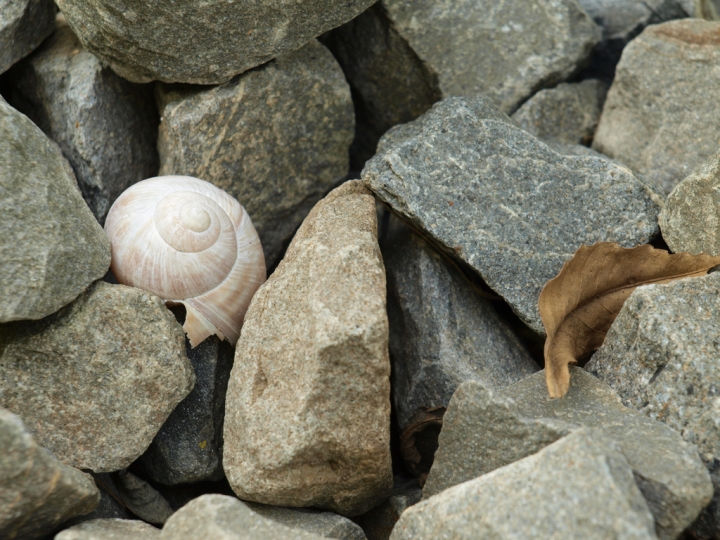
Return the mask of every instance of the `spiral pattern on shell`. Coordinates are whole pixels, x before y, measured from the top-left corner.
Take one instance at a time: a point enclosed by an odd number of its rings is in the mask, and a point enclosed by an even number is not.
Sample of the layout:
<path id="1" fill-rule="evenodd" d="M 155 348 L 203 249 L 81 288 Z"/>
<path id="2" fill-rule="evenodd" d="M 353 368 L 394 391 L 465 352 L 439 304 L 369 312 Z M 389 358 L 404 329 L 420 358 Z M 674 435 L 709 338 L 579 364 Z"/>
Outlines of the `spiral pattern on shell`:
<path id="1" fill-rule="evenodd" d="M 212 334 L 236 343 L 250 299 L 266 278 L 264 255 L 258 236 L 246 211 L 236 200 L 212 184 L 195 178 L 182 176 L 163 176 L 142 181 L 128 188 L 114 203 L 107 216 L 105 230 L 112 244 L 111 268 L 118 282 L 146 290 L 171 303 L 185 305 L 187 313 L 184 328 L 193 347 Z"/>

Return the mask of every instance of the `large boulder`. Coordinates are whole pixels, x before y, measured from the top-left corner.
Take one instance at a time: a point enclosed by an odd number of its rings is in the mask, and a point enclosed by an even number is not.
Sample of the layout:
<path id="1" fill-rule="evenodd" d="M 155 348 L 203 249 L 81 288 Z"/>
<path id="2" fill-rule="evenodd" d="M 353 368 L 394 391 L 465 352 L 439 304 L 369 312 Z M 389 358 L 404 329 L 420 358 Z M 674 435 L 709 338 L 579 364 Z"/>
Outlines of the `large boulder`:
<path id="1" fill-rule="evenodd" d="M 72 301 L 94 281 L 102 277 L 108 270 L 110 263 L 110 243 L 81 196 L 71 170 L 57 147 L 28 118 L 11 107 L 0 97 L 0 214 L 4 217 L 0 221 L 0 305 L 0 323 L 25 319 L 39 319 L 51 314 Z"/>
<path id="2" fill-rule="evenodd" d="M 0 0 L 0 73 L 4 72 L 16 62 L 34 50 L 53 31 L 56 9 L 53 0 Z"/>
<path id="3" fill-rule="evenodd" d="M 207 89 L 186 89 L 163 85 L 159 90 L 162 119 L 158 142 L 162 175 L 178 174 L 195 176 L 210 182 L 237 198 L 248 212 L 261 240 L 268 266 L 272 268 L 278 261 L 296 229 L 316 202 L 346 176 L 348 171 L 348 148 L 352 140 L 354 120 L 350 91 L 342 72 L 330 53 L 314 39 L 298 51 L 288 52 L 262 67 L 245 74 L 224 85 Z"/>
<path id="4" fill-rule="evenodd" d="M 255 296 L 246 317 L 228 387 L 224 433 L 224 470 L 232 488 L 242 499 L 274 505 L 326 508 L 347 516 L 365 512 L 388 496 L 392 485 L 390 450 L 390 393 L 385 274 L 377 241 L 377 224 L 374 198 L 360 182 L 351 181 L 334 190 L 314 207 L 295 236 L 282 262 Z"/>

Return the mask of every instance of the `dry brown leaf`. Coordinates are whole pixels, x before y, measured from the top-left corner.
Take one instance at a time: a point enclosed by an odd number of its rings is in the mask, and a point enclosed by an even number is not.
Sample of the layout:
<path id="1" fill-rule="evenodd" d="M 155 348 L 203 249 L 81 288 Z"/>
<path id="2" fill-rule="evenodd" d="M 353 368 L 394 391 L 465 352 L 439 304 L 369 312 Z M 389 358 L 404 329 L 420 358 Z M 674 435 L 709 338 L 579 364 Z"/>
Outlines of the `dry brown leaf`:
<path id="1" fill-rule="evenodd" d="M 635 288 L 642 285 L 666 283 L 678 279 L 704 275 L 712 268 L 720 264 L 720 256 L 712 256 L 704 254 L 694 255 L 686 253 L 672 254 L 645 244 L 634 248 L 623 248 L 615 243 L 602 242 L 589 246 L 582 246 L 564 266 L 558 275 L 546 283 L 539 297 L 539 310 L 547 335 L 544 349 L 546 377 L 550 398 L 563 397 L 569 388 L 569 365 L 600 347 L 609 328 L 626 300 Z"/>

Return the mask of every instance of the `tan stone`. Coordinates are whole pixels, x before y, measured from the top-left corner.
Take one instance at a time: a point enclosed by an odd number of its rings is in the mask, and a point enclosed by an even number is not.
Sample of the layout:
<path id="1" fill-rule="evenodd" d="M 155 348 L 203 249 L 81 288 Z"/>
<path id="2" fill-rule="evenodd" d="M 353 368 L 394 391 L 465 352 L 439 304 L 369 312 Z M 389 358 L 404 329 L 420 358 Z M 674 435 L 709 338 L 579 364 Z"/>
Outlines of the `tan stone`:
<path id="1" fill-rule="evenodd" d="M 377 226 L 374 200 L 369 191 L 358 182 L 351 181 L 334 190 L 314 207 L 296 234 L 282 262 L 252 300 L 237 349 L 226 400 L 224 467 L 231 486 L 241 499 L 283 506 L 310 506 L 326 508 L 348 516 L 365 512 L 388 496 L 392 486 L 390 447 L 390 395 L 385 273 L 377 241 Z"/>

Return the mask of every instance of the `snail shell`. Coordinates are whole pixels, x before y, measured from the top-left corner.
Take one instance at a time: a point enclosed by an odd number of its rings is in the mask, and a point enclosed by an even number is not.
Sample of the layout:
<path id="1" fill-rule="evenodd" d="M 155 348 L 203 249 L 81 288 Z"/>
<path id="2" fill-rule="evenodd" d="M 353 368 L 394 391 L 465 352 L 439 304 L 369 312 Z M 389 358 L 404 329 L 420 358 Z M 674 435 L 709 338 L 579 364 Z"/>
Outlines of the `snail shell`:
<path id="1" fill-rule="evenodd" d="M 184 304 L 187 314 L 184 329 L 193 347 L 212 334 L 227 339 L 234 345 L 238 339 L 245 314 L 255 292 L 266 279 L 265 259 L 257 233 L 246 211 L 235 199 L 208 182 L 187 176 L 164 176 L 141 181 L 123 192 L 110 209 L 104 228 L 111 242 L 112 258 L 111 269 L 120 283 L 147 290 L 171 304 Z"/>

